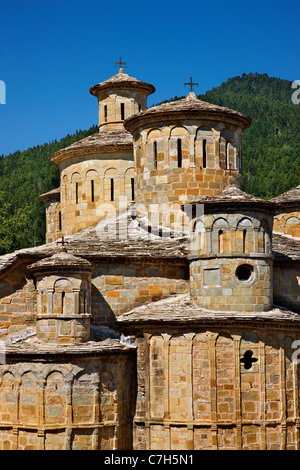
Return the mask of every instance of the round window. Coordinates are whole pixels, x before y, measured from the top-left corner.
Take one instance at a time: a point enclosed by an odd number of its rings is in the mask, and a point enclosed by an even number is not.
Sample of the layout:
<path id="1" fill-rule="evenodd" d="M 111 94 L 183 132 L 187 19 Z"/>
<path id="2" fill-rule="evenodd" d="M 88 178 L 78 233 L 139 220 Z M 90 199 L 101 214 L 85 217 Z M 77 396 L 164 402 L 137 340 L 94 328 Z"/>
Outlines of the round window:
<path id="1" fill-rule="evenodd" d="M 236 270 L 236 275 L 239 281 L 249 281 L 253 273 L 253 267 L 250 265 L 246 264 L 244 265 L 240 265 Z"/>

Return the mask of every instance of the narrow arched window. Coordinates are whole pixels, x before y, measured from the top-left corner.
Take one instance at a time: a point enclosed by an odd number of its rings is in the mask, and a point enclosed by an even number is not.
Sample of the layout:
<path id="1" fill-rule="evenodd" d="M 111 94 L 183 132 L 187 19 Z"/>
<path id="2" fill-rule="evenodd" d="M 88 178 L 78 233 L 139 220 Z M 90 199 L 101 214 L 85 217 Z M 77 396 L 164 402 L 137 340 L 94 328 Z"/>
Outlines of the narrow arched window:
<path id="1" fill-rule="evenodd" d="M 114 180 L 115 179 L 111 178 L 111 183 L 110 187 L 111 195 L 111 201 L 114 201 Z"/>
<path id="2" fill-rule="evenodd" d="M 181 139 L 177 139 L 177 154 L 178 168 L 181 168 L 182 166 L 182 143 Z"/>
<path id="3" fill-rule="evenodd" d="M 243 253 L 247 252 L 246 251 L 246 245 L 247 231 L 245 228 L 243 231 Z"/>
<path id="4" fill-rule="evenodd" d="M 125 107 L 124 103 L 121 103 L 121 120 L 124 120 L 125 118 Z"/>
<path id="5" fill-rule="evenodd" d="M 131 198 L 133 202 L 134 200 L 134 195 L 135 197 L 134 192 L 134 178 L 131 178 Z"/>
<path id="6" fill-rule="evenodd" d="M 107 105 L 105 105 L 104 108 L 104 121 L 107 122 Z"/>
<path id="7" fill-rule="evenodd" d="M 203 154 L 203 168 L 206 168 L 207 164 L 207 142 L 205 138 L 203 141 L 203 148 L 202 146 Z"/>
<path id="8" fill-rule="evenodd" d="M 228 169 L 228 142 L 225 142 L 225 169 Z"/>
<path id="9" fill-rule="evenodd" d="M 218 251 L 219 253 L 223 253 L 224 251 L 224 235 L 223 230 L 219 230 L 218 235 Z"/>
<path id="10" fill-rule="evenodd" d="M 95 197 L 94 190 L 94 180 L 91 180 L 91 202 L 94 202 Z"/>
<path id="11" fill-rule="evenodd" d="M 61 213 L 60 210 L 58 215 L 59 217 L 59 231 L 63 230 L 62 229 L 62 222 Z"/>
<path id="12" fill-rule="evenodd" d="M 76 182 L 75 185 L 75 194 L 76 204 L 78 204 L 78 182 Z"/>
<path id="13" fill-rule="evenodd" d="M 154 166 L 156 170 L 157 168 L 157 143 L 155 140 L 154 145 Z"/>
<path id="14" fill-rule="evenodd" d="M 62 295 L 62 305 L 61 303 L 62 307 L 62 312 L 64 315 L 65 311 L 65 302 L 66 304 L 65 299 L 65 293 L 63 290 Z"/>

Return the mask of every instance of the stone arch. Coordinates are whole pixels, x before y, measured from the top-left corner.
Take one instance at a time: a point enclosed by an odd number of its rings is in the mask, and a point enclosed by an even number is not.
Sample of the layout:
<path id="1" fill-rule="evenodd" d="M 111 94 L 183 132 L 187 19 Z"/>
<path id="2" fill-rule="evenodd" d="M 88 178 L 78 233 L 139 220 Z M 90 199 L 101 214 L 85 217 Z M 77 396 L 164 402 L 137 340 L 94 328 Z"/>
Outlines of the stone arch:
<path id="1" fill-rule="evenodd" d="M 45 424 L 51 425 L 63 425 L 67 423 L 68 414 L 69 392 L 69 388 L 67 385 L 64 375 L 58 370 L 53 370 L 47 375 L 45 384 L 44 395 L 44 414 Z"/>
<path id="2" fill-rule="evenodd" d="M 169 164 L 171 168 L 186 167 L 189 165 L 190 151 L 190 136 L 188 130 L 185 126 L 175 126 L 170 130 L 169 139 Z"/>
<path id="3" fill-rule="evenodd" d="M 18 413 L 18 400 L 19 382 L 11 371 L 7 369 L 3 374 L 1 378 L 0 391 L 0 423 L 13 423 L 17 421 Z"/>
<path id="4" fill-rule="evenodd" d="M 65 172 L 63 175 L 62 173 L 61 184 L 61 192 L 62 204 L 66 206 L 68 201 L 68 189 L 69 183 L 68 176 Z"/>
<path id="5" fill-rule="evenodd" d="M 212 228 L 212 251 L 219 253 L 230 252 L 230 240 L 229 223 L 224 217 L 219 217 L 214 220 Z"/>
<path id="6" fill-rule="evenodd" d="M 20 386 L 19 411 L 19 416 L 20 422 L 32 425 L 37 425 L 39 421 L 39 409 L 41 388 L 38 382 L 36 374 L 32 370 L 28 370 L 22 374 Z"/>
<path id="7" fill-rule="evenodd" d="M 186 365 L 188 362 L 190 356 L 190 352 L 188 349 L 188 343 L 186 337 L 182 334 L 178 333 L 171 336 L 169 340 L 169 390 L 170 396 L 177 397 L 170 404 L 170 419 L 186 419 L 188 412 L 187 389 L 187 370 Z M 178 359 L 178 354 L 180 358 L 180 362 Z"/>
<path id="8" fill-rule="evenodd" d="M 270 230 L 268 221 L 265 218 L 261 221 L 258 234 L 258 251 L 261 253 L 269 253 L 270 251 L 271 246 L 270 234 Z"/>
<path id="9" fill-rule="evenodd" d="M 215 345 L 216 369 L 216 398 L 218 418 L 222 421 L 225 420 L 232 420 L 235 410 L 235 354 L 233 338 L 229 334 L 223 333 L 218 335 Z"/>
<path id="10" fill-rule="evenodd" d="M 98 201 L 99 200 L 100 192 L 100 179 L 98 171 L 94 169 L 90 169 L 86 172 L 85 177 L 85 197 L 88 203 L 93 203 Z"/>
<path id="11" fill-rule="evenodd" d="M 42 369 L 41 374 L 42 379 L 45 386 L 48 377 L 51 373 L 55 372 L 59 372 L 64 378 L 66 382 L 69 382 L 73 380 L 74 372 L 74 370 L 71 374 L 68 369 L 67 370 L 64 366 L 60 366 L 59 364 L 48 364 Z M 77 368 L 80 370 L 82 369 Z"/>
<path id="12" fill-rule="evenodd" d="M 295 215 L 288 217 L 286 220 L 284 228 L 284 232 L 289 235 L 295 236 L 296 237 L 300 237 L 300 219 L 298 216 Z"/>
<path id="13" fill-rule="evenodd" d="M 112 101 L 110 96 L 106 93 L 104 94 L 103 94 L 100 101 L 99 102 L 100 109 L 99 110 L 100 118 L 100 122 L 104 123 L 108 122 L 110 117 L 111 111 Z"/>
<path id="14" fill-rule="evenodd" d="M 98 384 L 95 384 L 93 375 L 87 373 L 82 371 L 75 376 L 72 385 L 72 424 L 87 423 L 91 423 L 94 421 L 95 409 L 95 404 L 99 401 L 98 392 Z"/>
<path id="15" fill-rule="evenodd" d="M 233 132 L 227 128 L 223 128 L 220 134 L 219 144 L 220 164 L 220 168 L 225 169 L 237 169 L 238 165 L 236 155 L 236 146 Z"/>
<path id="16" fill-rule="evenodd" d="M 255 237 L 253 229 L 253 223 L 250 218 L 246 217 L 242 217 L 237 223 L 236 232 L 236 251 L 242 253 L 246 253 L 253 252 L 255 248 Z"/>
<path id="17" fill-rule="evenodd" d="M 121 194 L 121 190 L 120 177 L 118 170 L 115 168 L 110 168 L 108 169 L 107 169 L 104 175 L 104 197 L 105 201 L 109 201 L 113 202 L 118 200 Z"/>
<path id="18" fill-rule="evenodd" d="M 300 219 L 298 217 L 292 216 L 293 217 L 289 217 L 286 221 L 286 226 L 291 225 L 300 225 Z"/>
<path id="19" fill-rule="evenodd" d="M 195 136 L 195 140 L 194 144 L 195 148 L 195 154 L 197 165 L 203 168 L 214 168 L 215 166 L 214 155 L 215 157 L 215 151 L 213 131 L 211 127 L 202 126 L 197 129 Z"/>
<path id="20" fill-rule="evenodd" d="M 161 166 L 164 159 L 164 142 L 163 135 L 161 130 L 157 128 L 151 128 L 147 134 L 146 149 L 146 156 L 147 166 L 149 170 L 155 170 Z"/>
<path id="21" fill-rule="evenodd" d="M 114 409 L 114 405 L 117 399 L 117 395 L 116 378 L 112 370 L 108 368 L 101 369 L 99 386 L 100 392 L 100 412 L 102 421 L 109 420 L 114 420 L 115 415 Z"/>
<path id="22" fill-rule="evenodd" d="M 196 252 L 200 253 L 204 250 L 205 236 L 205 226 L 203 221 L 199 219 L 194 222 L 192 233 L 193 231 L 192 246 L 192 251 L 196 253 Z"/>
<path id="23" fill-rule="evenodd" d="M 60 278 L 55 281 L 53 288 L 53 314 L 59 314 L 74 313 L 74 297 L 73 288 L 72 284 L 70 280 L 66 278 Z"/>
<path id="24" fill-rule="evenodd" d="M 280 373 L 280 364 L 281 360 L 280 353 L 280 342 L 278 337 L 275 332 L 274 334 L 268 334 L 265 339 L 265 364 L 266 398 L 265 396 L 266 406 L 266 420 L 279 420 L 281 413 L 281 405 L 280 390 L 281 386 Z"/>
<path id="25" fill-rule="evenodd" d="M 134 201 L 135 197 L 134 190 L 134 185 L 135 171 L 133 167 L 132 168 L 128 168 L 125 173 L 124 178 L 125 195 L 127 199 L 127 201 Z"/>
<path id="26" fill-rule="evenodd" d="M 71 201 L 76 204 L 80 203 L 82 199 L 82 181 L 79 172 L 75 172 L 74 171 L 71 177 Z"/>

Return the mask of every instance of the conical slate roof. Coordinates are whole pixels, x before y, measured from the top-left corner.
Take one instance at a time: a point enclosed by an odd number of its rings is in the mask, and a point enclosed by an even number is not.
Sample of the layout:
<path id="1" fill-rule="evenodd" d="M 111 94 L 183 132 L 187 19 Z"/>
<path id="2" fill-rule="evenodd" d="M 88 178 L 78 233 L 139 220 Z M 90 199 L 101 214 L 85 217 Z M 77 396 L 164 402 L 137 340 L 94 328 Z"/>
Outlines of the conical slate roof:
<path id="1" fill-rule="evenodd" d="M 117 88 L 128 89 L 137 89 L 146 93 L 151 94 L 155 92 L 155 87 L 152 85 L 145 82 L 139 80 L 123 72 L 117 74 L 104 81 L 94 85 L 89 90 L 92 95 L 97 96 L 104 91 L 113 89 Z"/>
<path id="2" fill-rule="evenodd" d="M 290 190 L 272 199 L 272 202 L 279 204 L 285 204 L 283 205 L 290 204 L 299 203 L 300 205 L 300 185 L 297 186 L 297 187 Z"/>
<path id="3" fill-rule="evenodd" d="M 273 202 L 265 200 L 243 191 L 235 184 L 232 184 L 227 186 L 222 192 L 216 195 L 210 196 L 200 196 L 198 200 L 189 204 L 204 204 L 208 206 L 212 205 L 211 206 L 227 204 L 252 205 L 252 204 L 272 208 L 276 207 Z"/>
<path id="4" fill-rule="evenodd" d="M 158 117 L 161 118 L 171 114 L 174 118 L 177 115 L 182 116 L 187 113 L 192 117 L 200 117 L 208 114 L 216 116 L 227 116 L 238 119 L 243 125 L 245 129 L 250 126 L 252 121 L 250 117 L 226 107 L 224 107 L 206 102 L 198 99 L 192 91 L 186 98 L 172 102 L 164 103 L 160 105 L 149 108 L 148 109 L 128 118 L 124 124 L 126 129 L 132 132 L 137 122 L 147 118 L 149 119 Z"/>
<path id="5" fill-rule="evenodd" d="M 87 260 L 77 256 L 75 256 L 67 252 L 66 248 L 61 248 L 60 251 L 49 257 L 44 258 L 41 260 L 28 266 L 29 271 L 38 271 L 53 270 L 63 268 L 67 268 L 72 271 L 72 269 L 78 270 L 79 269 L 85 269 L 89 270 L 89 271 L 93 269 L 93 265 Z"/>
<path id="6" fill-rule="evenodd" d="M 69 156 L 72 154 L 92 153 L 116 151 L 119 149 L 126 150 L 132 150 L 133 146 L 133 138 L 131 134 L 124 129 L 117 129 L 117 130 L 98 132 L 76 142 L 62 149 L 51 156 L 51 161 L 58 165 L 65 156 Z"/>

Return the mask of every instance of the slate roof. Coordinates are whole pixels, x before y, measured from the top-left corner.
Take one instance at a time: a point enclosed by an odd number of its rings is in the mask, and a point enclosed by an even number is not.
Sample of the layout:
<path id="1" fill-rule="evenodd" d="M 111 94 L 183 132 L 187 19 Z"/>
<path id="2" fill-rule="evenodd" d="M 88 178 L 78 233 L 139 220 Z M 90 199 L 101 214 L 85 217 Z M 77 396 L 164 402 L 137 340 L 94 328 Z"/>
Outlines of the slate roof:
<path id="1" fill-rule="evenodd" d="M 51 157 L 51 162 L 57 163 L 62 156 L 70 154 L 93 153 L 107 151 L 116 151 L 120 149 L 124 150 L 125 149 L 132 150 L 133 146 L 133 138 L 131 134 L 124 129 L 120 129 L 116 130 L 97 132 L 74 143 L 69 146 L 62 149 L 55 153 Z"/>
<path id="2" fill-rule="evenodd" d="M 39 197 L 45 202 L 52 200 L 59 200 L 60 198 L 60 187 L 58 188 L 56 188 L 46 193 L 40 195 Z"/>
<path id="3" fill-rule="evenodd" d="M 270 209 L 275 208 L 275 204 L 273 202 L 265 200 L 247 193 L 243 191 L 235 184 L 231 184 L 226 187 L 222 192 L 216 195 L 212 196 L 200 196 L 197 200 L 185 205 L 204 204 L 208 207 L 211 206 L 217 206 L 229 203 L 233 208 L 237 205 L 245 205 L 250 204 L 252 205 L 265 207 Z"/>
<path id="4" fill-rule="evenodd" d="M 123 314 L 117 318 L 116 324 L 130 324 L 132 325 L 142 323 L 174 323 L 182 326 L 196 321 L 198 325 L 205 324 L 214 324 L 218 321 L 222 322 L 226 321 L 229 322 L 240 321 L 245 322 L 248 320 L 253 325 L 254 321 L 263 322 L 277 322 L 281 323 L 286 321 L 294 323 L 296 327 L 300 328 L 300 314 L 295 313 L 283 308 L 275 307 L 272 310 L 264 312 L 244 312 L 212 311 L 201 307 L 191 299 L 189 294 L 174 295 L 165 299 L 143 305 Z"/>
<path id="5" fill-rule="evenodd" d="M 188 237 L 183 234 L 164 231 L 160 237 L 157 227 L 151 227 L 146 218 L 137 215 L 135 204 L 116 216 L 110 217 L 74 235 L 64 237 L 67 242 L 66 249 L 69 254 L 85 258 L 93 263 L 94 259 L 117 259 L 121 260 L 130 259 L 141 259 L 153 261 L 161 260 L 186 264 L 188 257 Z M 29 264 L 50 256 L 60 251 L 61 247 L 55 241 L 40 246 L 18 250 L 12 253 L 0 256 L 0 276 L 16 264 L 25 261 Z M 276 262 L 300 262 L 300 239 L 273 233 L 273 252 Z"/>
<path id="6" fill-rule="evenodd" d="M 100 92 L 117 88 L 121 88 L 138 89 L 143 91 L 148 94 L 151 94 L 155 92 L 155 87 L 152 85 L 145 82 L 139 80 L 123 72 L 121 72 L 100 83 L 96 84 L 89 89 L 90 93 L 95 96 L 98 96 Z"/>
<path id="7" fill-rule="evenodd" d="M 168 114 L 174 116 L 178 115 L 179 117 L 184 115 L 185 112 L 198 117 L 209 113 L 216 116 L 225 115 L 236 118 L 243 123 L 246 129 L 250 126 L 252 121 L 250 117 L 226 107 L 224 107 L 206 102 L 198 99 L 194 93 L 190 93 L 187 97 L 183 99 L 154 106 L 148 109 L 126 119 L 124 124 L 125 128 L 132 131 L 137 123 L 144 118 L 160 117 Z"/>
<path id="8" fill-rule="evenodd" d="M 272 199 L 271 201 L 276 203 L 280 205 L 292 205 L 296 203 L 300 204 L 300 185 L 297 186 L 297 187 L 290 190 Z"/>

